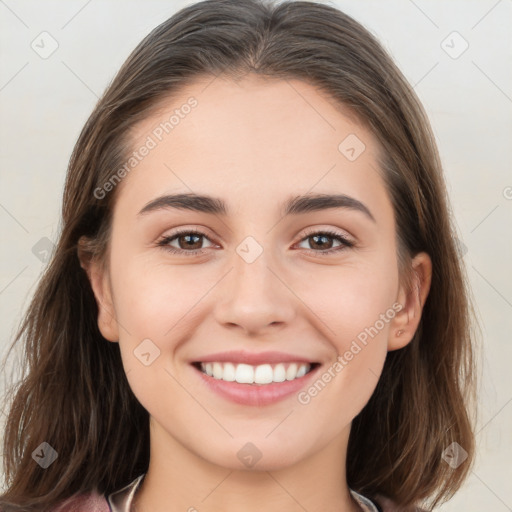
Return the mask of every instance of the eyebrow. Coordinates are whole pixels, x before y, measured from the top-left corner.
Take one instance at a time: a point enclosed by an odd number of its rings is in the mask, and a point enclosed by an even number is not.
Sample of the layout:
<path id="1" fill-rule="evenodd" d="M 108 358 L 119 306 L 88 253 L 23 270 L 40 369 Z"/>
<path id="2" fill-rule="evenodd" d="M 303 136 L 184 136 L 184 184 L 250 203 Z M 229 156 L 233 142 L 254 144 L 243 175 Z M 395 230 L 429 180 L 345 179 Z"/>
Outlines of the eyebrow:
<path id="1" fill-rule="evenodd" d="M 308 194 L 289 198 L 283 205 L 282 210 L 283 216 L 294 215 L 336 208 L 352 210 L 360 212 L 374 222 L 376 222 L 374 217 L 368 208 L 360 201 L 344 194 Z M 187 210 L 209 214 L 226 216 L 229 210 L 224 200 L 212 196 L 190 193 L 181 193 L 183 194 L 166 195 L 158 197 L 150 201 L 142 208 L 138 214 L 140 216 L 155 211 L 169 209 L 174 209 Z"/>

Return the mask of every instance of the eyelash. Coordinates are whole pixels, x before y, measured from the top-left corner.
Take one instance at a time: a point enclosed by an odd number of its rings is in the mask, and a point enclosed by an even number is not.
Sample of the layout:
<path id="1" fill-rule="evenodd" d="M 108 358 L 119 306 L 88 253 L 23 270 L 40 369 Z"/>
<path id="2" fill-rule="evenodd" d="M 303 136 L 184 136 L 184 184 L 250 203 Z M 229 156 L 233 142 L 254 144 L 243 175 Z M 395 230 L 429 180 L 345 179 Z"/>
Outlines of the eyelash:
<path id="1" fill-rule="evenodd" d="M 322 250 L 305 249 L 310 253 L 322 256 L 328 256 L 346 249 L 353 247 L 355 244 L 343 235 L 337 232 L 326 229 L 328 230 L 313 231 L 306 234 L 299 242 L 299 243 L 311 237 L 321 235 L 336 239 L 342 243 L 338 248 Z M 157 242 L 157 245 L 173 254 L 191 256 L 197 256 L 202 254 L 206 251 L 199 249 L 189 251 L 181 249 L 177 249 L 168 245 L 172 241 L 181 236 L 193 234 L 210 240 L 205 234 L 200 231 L 193 229 L 184 229 L 164 237 Z"/>

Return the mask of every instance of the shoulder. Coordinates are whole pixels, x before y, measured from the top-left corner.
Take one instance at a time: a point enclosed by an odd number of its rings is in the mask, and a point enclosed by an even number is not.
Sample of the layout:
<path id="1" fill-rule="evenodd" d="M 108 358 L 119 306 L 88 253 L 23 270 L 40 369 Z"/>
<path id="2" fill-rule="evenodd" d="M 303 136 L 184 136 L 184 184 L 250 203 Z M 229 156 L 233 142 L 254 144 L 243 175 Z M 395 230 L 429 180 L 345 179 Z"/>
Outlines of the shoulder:
<path id="1" fill-rule="evenodd" d="M 112 512 L 105 497 L 95 492 L 88 492 L 90 493 L 79 494 L 60 502 L 51 512 Z"/>
<path id="2" fill-rule="evenodd" d="M 376 495 L 375 500 L 381 507 L 383 512 L 427 512 L 420 508 L 413 506 L 407 507 L 403 507 L 399 506 L 391 500 L 381 495 Z"/>

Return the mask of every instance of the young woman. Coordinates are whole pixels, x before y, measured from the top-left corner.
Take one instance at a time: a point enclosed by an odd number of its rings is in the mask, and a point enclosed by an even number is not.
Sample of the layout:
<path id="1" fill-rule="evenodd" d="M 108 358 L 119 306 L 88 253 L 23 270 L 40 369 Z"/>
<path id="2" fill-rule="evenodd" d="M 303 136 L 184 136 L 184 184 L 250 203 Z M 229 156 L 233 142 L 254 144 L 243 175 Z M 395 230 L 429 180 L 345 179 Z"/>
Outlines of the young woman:
<path id="1" fill-rule="evenodd" d="M 63 200 L 61 237 L 16 339 L 25 341 L 26 374 L 11 396 L 5 435 L 4 459 L 7 487 L 0 499 L 1 510 L 210 511 L 375 511 L 432 509 L 459 489 L 471 465 L 475 448 L 471 423 L 472 355 L 471 308 L 465 275 L 457 251 L 441 166 L 427 118 L 410 86 L 377 41 L 357 22 L 333 7 L 316 3 L 209 0 L 186 7 L 151 32 L 128 58 L 87 121 L 71 157 Z"/>

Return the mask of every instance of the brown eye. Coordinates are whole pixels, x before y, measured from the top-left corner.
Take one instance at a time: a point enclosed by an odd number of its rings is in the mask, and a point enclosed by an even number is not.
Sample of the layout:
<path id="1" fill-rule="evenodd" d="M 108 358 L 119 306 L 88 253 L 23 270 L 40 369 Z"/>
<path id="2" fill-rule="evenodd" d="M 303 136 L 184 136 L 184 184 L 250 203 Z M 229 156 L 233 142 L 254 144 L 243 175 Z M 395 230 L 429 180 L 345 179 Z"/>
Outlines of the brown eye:
<path id="1" fill-rule="evenodd" d="M 187 235 L 182 235 L 175 237 L 178 242 L 180 249 L 199 249 L 201 239 L 201 235 L 193 234 L 185 234 Z"/>
<path id="2" fill-rule="evenodd" d="M 302 239 L 301 243 L 307 240 L 310 247 L 305 249 L 316 254 L 325 255 L 335 253 L 347 248 L 354 246 L 354 243 L 347 238 L 343 234 L 332 231 L 320 231 L 307 234 L 307 236 Z M 339 245 L 333 248 L 334 241 L 338 241 Z"/>
<path id="3" fill-rule="evenodd" d="M 158 246 L 162 247 L 172 253 L 190 256 L 201 254 L 204 252 L 202 246 L 202 239 L 210 240 L 205 234 L 199 231 L 188 229 L 190 230 L 183 230 L 166 236 L 158 242 Z M 177 247 L 170 244 L 177 242 Z"/>

